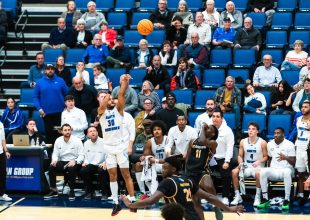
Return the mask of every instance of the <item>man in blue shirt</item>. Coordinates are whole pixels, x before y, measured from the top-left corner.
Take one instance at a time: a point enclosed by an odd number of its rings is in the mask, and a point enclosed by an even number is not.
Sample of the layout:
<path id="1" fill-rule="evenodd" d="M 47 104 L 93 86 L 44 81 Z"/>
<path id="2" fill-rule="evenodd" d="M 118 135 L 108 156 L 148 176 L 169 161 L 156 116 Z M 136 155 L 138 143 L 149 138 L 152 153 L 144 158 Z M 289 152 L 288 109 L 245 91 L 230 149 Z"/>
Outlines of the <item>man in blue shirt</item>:
<path id="1" fill-rule="evenodd" d="M 233 44 L 235 37 L 236 33 L 235 29 L 231 27 L 231 19 L 228 17 L 227 17 L 223 19 L 223 27 L 217 27 L 213 35 L 213 38 L 212 43 L 214 46 L 226 48 L 229 47 L 229 48 L 233 46 Z"/>
<path id="2" fill-rule="evenodd" d="M 101 65 L 105 65 L 106 61 L 106 58 L 109 54 L 108 47 L 104 44 L 102 42 L 102 36 L 99 34 L 95 34 L 93 40 L 93 44 L 88 46 L 85 51 L 83 55 L 83 60 L 85 63 L 89 63 L 85 66 L 88 68 L 93 68 L 96 64 L 100 63 Z"/>

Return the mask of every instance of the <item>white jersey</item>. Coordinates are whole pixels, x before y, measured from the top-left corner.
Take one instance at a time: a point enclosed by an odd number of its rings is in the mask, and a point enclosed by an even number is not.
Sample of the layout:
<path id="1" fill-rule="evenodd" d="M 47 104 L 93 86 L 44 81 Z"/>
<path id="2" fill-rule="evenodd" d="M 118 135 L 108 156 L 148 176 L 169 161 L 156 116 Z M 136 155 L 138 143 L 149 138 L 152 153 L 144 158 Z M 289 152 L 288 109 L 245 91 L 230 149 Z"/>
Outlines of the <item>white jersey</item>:
<path id="1" fill-rule="evenodd" d="M 100 118 L 99 120 L 102 128 L 102 135 L 104 142 L 105 145 L 114 146 L 120 145 L 123 141 L 123 117 L 118 111 L 116 107 L 115 107 L 111 110 L 106 109 L 104 113 Z"/>
<path id="2" fill-rule="evenodd" d="M 275 168 L 292 168 L 294 167 L 290 164 L 289 164 L 287 160 L 278 161 L 279 154 L 282 153 L 286 156 L 293 157 L 295 157 L 296 156 L 294 144 L 290 141 L 286 139 L 285 139 L 278 145 L 276 144 L 274 140 L 271 140 L 267 145 L 268 156 L 272 158 L 271 160 L 270 167 Z"/>
<path id="3" fill-rule="evenodd" d="M 308 145 L 310 138 L 310 131 L 307 126 L 307 122 L 306 122 L 302 120 L 303 116 L 301 116 L 297 118 L 296 123 L 297 133 L 297 137 L 295 143 L 296 149 L 297 151 L 301 150 L 302 151 L 306 151 L 308 147 Z"/>
<path id="4" fill-rule="evenodd" d="M 254 144 L 250 144 L 249 139 L 250 138 L 245 138 L 243 142 L 244 156 L 244 163 L 249 166 L 248 167 L 254 163 L 255 161 L 260 160 L 263 158 L 262 147 L 262 138 L 258 137 Z M 264 167 L 266 163 L 262 163 L 261 162 L 260 167 Z"/>
<path id="5" fill-rule="evenodd" d="M 168 142 L 168 140 L 167 136 L 163 136 L 163 140 L 161 144 L 157 144 L 154 138 L 155 137 L 151 138 L 151 146 L 152 152 L 155 157 L 155 159 L 164 159 L 166 158 L 165 147 Z"/>

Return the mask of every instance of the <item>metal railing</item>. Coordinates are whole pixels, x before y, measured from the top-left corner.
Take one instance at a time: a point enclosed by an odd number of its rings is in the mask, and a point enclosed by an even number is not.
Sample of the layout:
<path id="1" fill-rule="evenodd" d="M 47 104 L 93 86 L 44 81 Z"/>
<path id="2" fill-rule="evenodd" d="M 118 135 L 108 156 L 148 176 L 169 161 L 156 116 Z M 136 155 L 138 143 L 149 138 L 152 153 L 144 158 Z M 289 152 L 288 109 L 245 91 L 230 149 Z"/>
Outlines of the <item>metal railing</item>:
<path id="1" fill-rule="evenodd" d="M 25 45 L 24 28 L 25 30 L 27 23 L 28 25 L 28 20 L 29 16 L 28 15 L 28 11 L 26 10 L 24 10 L 19 17 L 19 18 L 15 24 L 15 34 L 16 38 L 21 39 L 22 39 L 23 55 L 26 56 L 27 54 L 26 43 Z M 25 20 L 22 19 L 25 17 Z M 23 25 L 20 25 L 21 24 Z"/>

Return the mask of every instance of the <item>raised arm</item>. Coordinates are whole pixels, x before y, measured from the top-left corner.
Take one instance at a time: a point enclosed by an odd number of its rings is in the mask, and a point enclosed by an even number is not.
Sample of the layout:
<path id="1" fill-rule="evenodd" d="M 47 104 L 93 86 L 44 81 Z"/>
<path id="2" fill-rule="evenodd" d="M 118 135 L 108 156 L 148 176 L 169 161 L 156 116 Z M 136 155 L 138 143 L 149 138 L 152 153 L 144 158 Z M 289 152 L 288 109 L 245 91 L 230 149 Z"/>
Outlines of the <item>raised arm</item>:
<path id="1" fill-rule="evenodd" d="M 107 107 L 108 102 L 110 99 L 111 94 L 110 96 L 110 94 L 106 94 L 103 100 L 101 101 L 100 99 L 99 104 L 98 111 L 97 111 L 100 116 L 104 113 Z"/>
<path id="2" fill-rule="evenodd" d="M 125 106 L 125 93 L 127 88 L 129 84 L 129 79 L 131 78 L 129 74 L 125 74 L 121 76 L 120 81 L 120 90 L 118 96 L 118 102 L 116 107 L 120 114 L 123 115 L 123 113 Z"/>

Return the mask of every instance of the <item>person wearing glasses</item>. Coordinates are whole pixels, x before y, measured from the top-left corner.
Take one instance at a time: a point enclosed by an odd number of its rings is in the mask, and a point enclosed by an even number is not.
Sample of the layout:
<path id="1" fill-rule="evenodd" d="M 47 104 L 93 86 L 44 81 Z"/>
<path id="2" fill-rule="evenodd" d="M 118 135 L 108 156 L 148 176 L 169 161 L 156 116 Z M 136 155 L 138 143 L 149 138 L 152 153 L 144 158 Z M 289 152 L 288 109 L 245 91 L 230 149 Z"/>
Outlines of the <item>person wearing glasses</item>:
<path id="1" fill-rule="evenodd" d="M 150 19 L 153 23 L 155 28 L 160 29 L 165 29 L 170 26 L 170 23 L 172 19 L 172 15 L 173 15 L 167 8 L 167 0 L 159 0 L 158 3 L 158 7 L 155 11 L 154 10 L 150 16 Z"/>

